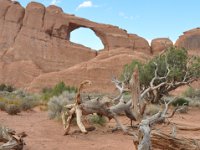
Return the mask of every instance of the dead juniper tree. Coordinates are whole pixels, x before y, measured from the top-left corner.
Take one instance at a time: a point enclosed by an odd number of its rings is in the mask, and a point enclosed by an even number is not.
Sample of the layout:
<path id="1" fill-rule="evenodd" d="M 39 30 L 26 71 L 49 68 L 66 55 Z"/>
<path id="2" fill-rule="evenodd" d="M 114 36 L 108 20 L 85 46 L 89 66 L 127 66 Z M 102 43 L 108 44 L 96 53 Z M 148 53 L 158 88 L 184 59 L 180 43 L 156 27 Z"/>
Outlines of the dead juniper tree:
<path id="1" fill-rule="evenodd" d="M 18 134 L 17 135 L 15 131 L 6 127 L 0 125 L 0 142 L 4 143 L 1 145 L 0 146 L 0 150 L 22 150 L 24 145 L 25 145 L 24 140 L 23 142 L 23 138 L 27 136 L 24 132 Z"/>
<path id="2" fill-rule="evenodd" d="M 113 81 L 118 89 L 119 89 L 120 93 L 118 97 L 113 100 L 118 102 L 116 105 L 112 106 L 109 105 L 113 102 L 111 102 L 110 99 L 105 100 L 101 100 L 98 98 L 83 102 L 81 100 L 80 93 L 82 89 L 85 85 L 91 84 L 91 81 L 87 80 L 82 82 L 79 87 L 78 90 L 77 95 L 75 99 L 75 103 L 64 106 L 69 110 L 67 111 L 62 113 L 62 117 L 65 133 L 64 131 L 64 135 L 67 135 L 69 132 L 72 119 L 76 117 L 77 124 L 80 129 L 82 133 L 87 133 L 87 131 L 85 127 L 82 122 L 82 118 L 81 120 L 82 115 L 94 114 L 95 113 L 99 115 L 105 116 L 116 121 L 117 128 L 118 128 L 122 129 L 124 133 L 128 133 L 127 129 L 126 128 L 120 121 L 117 116 L 119 115 L 117 114 L 124 112 L 128 118 L 132 120 L 136 120 L 132 111 L 131 101 L 127 102 L 129 103 L 124 102 L 123 98 L 123 94 L 125 90 L 123 85 L 124 84 L 113 78 L 112 82 Z"/>

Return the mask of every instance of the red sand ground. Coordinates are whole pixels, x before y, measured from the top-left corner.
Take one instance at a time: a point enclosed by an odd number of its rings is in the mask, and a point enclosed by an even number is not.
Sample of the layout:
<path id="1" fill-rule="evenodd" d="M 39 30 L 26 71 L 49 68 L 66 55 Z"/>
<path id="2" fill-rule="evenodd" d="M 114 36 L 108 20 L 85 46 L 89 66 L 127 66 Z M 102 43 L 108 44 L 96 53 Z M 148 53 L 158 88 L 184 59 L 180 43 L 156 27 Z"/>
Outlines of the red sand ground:
<path id="1" fill-rule="evenodd" d="M 132 137 L 127 135 L 125 135 L 121 132 L 112 133 L 108 131 L 110 129 L 107 127 L 103 127 L 89 133 L 85 135 L 80 133 L 76 133 L 67 136 L 63 136 L 63 131 L 62 124 L 53 120 L 49 120 L 47 116 L 47 112 L 43 112 L 36 110 L 29 112 L 23 112 L 16 116 L 11 116 L 3 112 L 0 112 L 0 124 L 2 124 L 16 130 L 18 132 L 24 131 L 29 135 L 25 139 L 26 145 L 24 150 L 134 150 L 133 146 Z M 187 125 L 191 127 L 200 127 L 200 109 L 195 108 L 195 109 L 190 110 L 188 114 L 175 115 L 172 121 L 180 124 L 185 126 Z M 196 138 L 200 139 L 200 131 L 190 132 L 192 131 L 178 131 L 177 134 L 178 136 L 182 136 L 190 138 Z M 160 125 L 157 127 L 168 132 L 172 128 Z M 129 120 L 125 118 L 120 118 L 124 124 L 129 124 Z M 114 124 L 112 121 L 108 126 L 113 126 Z M 78 129 L 73 126 L 71 130 Z"/>

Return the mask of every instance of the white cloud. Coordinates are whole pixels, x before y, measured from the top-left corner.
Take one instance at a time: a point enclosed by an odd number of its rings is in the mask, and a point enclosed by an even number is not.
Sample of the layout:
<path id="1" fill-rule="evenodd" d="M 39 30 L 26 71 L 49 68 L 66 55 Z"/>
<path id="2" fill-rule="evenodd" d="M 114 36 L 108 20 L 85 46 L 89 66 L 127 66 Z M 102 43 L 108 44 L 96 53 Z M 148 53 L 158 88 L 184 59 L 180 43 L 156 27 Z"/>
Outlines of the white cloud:
<path id="1" fill-rule="evenodd" d="M 98 7 L 98 6 L 93 4 L 92 1 L 88 0 L 86 1 L 85 1 L 79 5 L 77 5 L 79 6 L 75 9 L 78 10 L 82 8 L 96 7 Z"/>
<path id="2" fill-rule="evenodd" d="M 50 4 L 53 5 L 55 5 L 61 1 L 62 0 L 52 0 Z"/>
<path id="3" fill-rule="evenodd" d="M 123 18 L 126 19 L 131 20 L 138 19 L 140 17 L 138 16 L 130 16 L 126 14 L 123 12 L 119 12 L 119 14 L 118 15 Z"/>

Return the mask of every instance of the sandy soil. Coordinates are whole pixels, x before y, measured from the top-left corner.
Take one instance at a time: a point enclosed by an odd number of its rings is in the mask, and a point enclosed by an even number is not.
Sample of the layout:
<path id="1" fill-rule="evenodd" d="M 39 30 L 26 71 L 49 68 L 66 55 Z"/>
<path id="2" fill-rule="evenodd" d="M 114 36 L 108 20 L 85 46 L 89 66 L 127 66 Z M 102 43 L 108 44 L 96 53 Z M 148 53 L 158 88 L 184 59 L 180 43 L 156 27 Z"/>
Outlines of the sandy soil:
<path id="1" fill-rule="evenodd" d="M 0 124 L 2 124 L 16 130 L 18 132 L 25 131 L 28 135 L 28 137 L 24 139 L 26 143 L 25 150 L 62 150 L 66 149 L 71 150 L 133 150 L 134 148 L 131 136 L 125 135 L 119 131 L 115 133 L 111 133 L 108 126 L 114 126 L 114 121 L 110 122 L 106 127 L 97 128 L 97 130 L 90 132 L 85 135 L 80 133 L 76 133 L 67 136 L 63 136 L 63 131 L 62 124 L 53 120 L 49 120 L 47 116 L 47 112 L 43 112 L 36 110 L 28 112 L 23 112 L 16 116 L 11 116 L 3 112 L 0 112 Z M 190 110 L 188 114 L 175 115 L 171 121 L 179 124 L 184 126 L 195 127 L 200 127 L 200 109 L 195 109 Z M 177 134 L 178 136 L 182 136 L 190 138 L 196 138 L 200 139 L 200 131 L 190 132 L 192 131 L 178 131 Z M 170 132 L 172 127 L 164 125 L 159 125 L 157 129 Z M 129 124 L 129 120 L 125 118 L 120 118 L 124 124 Z M 71 130 L 74 130 L 78 128 L 74 126 Z"/>

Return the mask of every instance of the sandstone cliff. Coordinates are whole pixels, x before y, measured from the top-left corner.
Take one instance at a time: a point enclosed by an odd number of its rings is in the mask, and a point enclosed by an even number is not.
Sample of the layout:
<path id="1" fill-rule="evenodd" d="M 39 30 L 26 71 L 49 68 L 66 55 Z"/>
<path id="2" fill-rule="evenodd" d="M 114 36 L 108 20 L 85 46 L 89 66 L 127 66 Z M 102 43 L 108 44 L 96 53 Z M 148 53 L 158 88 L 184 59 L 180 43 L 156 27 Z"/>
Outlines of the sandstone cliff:
<path id="1" fill-rule="evenodd" d="M 192 54 L 199 55 L 200 57 L 200 28 L 196 28 L 191 30 L 190 30 L 183 33 L 176 42 L 175 45 L 179 47 L 183 47 L 190 50 L 188 51 Z"/>
<path id="2" fill-rule="evenodd" d="M 161 51 L 165 48 L 162 43 L 167 43 L 167 47 L 173 43 L 168 39 L 158 39 L 152 42 L 152 48 L 145 39 L 135 34 L 129 34 L 124 30 L 112 25 L 102 24 L 96 23 L 88 20 L 64 13 L 61 8 L 54 6 L 50 6 L 46 8 L 41 4 L 34 2 L 29 3 L 25 9 L 17 2 L 13 2 L 9 0 L 0 0 L 0 83 L 4 83 L 11 84 L 16 87 L 24 88 L 30 91 L 38 91 L 45 87 L 52 86 L 60 81 L 64 81 L 69 85 L 78 85 L 83 79 L 88 79 L 93 81 L 93 85 L 91 91 L 109 92 L 114 90 L 111 81 L 111 77 L 114 75 L 118 76 L 122 70 L 124 65 L 131 62 L 133 58 L 145 61 L 151 58 L 155 54 Z M 104 46 L 104 49 L 98 52 L 78 44 L 70 42 L 70 33 L 74 30 L 81 27 L 89 28 L 94 31 L 96 35 L 100 38 Z"/>

